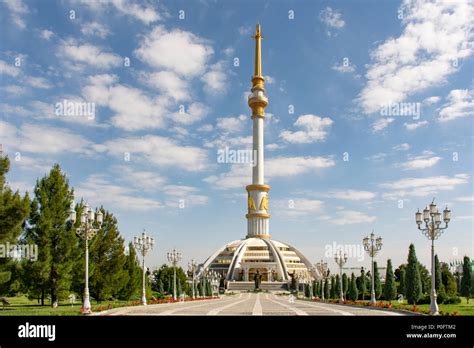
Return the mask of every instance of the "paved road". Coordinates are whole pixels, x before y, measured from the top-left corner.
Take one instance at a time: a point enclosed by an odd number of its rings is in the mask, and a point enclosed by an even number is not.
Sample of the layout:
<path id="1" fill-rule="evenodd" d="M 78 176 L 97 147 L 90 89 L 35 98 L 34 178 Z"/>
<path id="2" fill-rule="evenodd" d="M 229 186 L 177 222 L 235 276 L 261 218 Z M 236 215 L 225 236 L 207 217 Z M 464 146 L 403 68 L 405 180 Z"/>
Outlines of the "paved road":
<path id="1" fill-rule="evenodd" d="M 96 314 L 97 315 L 190 315 L 207 315 L 211 316 L 220 315 L 279 315 L 283 316 L 288 315 L 342 315 L 346 316 L 363 315 L 404 315 L 403 313 L 391 311 L 357 307 L 334 304 L 297 300 L 293 300 L 288 296 L 281 296 L 269 293 L 240 293 L 240 294 L 225 296 L 219 299 L 190 302 L 184 302 L 133 307 L 119 308 Z"/>

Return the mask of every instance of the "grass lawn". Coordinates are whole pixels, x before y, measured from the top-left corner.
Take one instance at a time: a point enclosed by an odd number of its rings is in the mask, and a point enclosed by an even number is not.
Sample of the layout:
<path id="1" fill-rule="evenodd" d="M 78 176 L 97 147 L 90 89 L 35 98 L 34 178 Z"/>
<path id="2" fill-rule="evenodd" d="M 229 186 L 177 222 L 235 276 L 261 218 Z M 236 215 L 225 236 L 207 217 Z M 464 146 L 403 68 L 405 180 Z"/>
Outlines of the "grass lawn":
<path id="1" fill-rule="evenodd" d="M 456 312 L 455 314 L 460 315 L 474 315 L 474 302 L 473 298 L 468 305 L 465 297 L 461 297 L 461 303 L 457 304 L 438 304 L 440 314 L 452 314 Z M 397 301 L 392 301 L 393 308 L 412 308 L 412 305 L 408 305 L 406 301 L 402 304 Z M 430 306 L 429 304 L 421 304 L 416 306 L 423 311 L 429 312 Z"/>
<path id="2" fill-rule="evenodd" d="M 26 296 L 19 296 L 17 297 L 6 298 L 10 302 L 10 306 L 5 306 L 3 310 L 0 304 L 0 316 L 35 316 L 39 315 L 54 316 L 75 316 L 82 315 L 81 308 L 82 303 L 79 301 L 72 306 L 68 301 L 59 302 L 58 307 L 53 309 L 48 303 L 44 306 L 39 305 L 36 300 L 30 301 Z M 94 312 L 108 309 L 106 308 L 110 303 L 114 308 L 116 307 L 127 306 L 127 301 L 103 301 L 100 305 L 94 301 L 90 301 Z M 101 308 L 97 308 L 97 306 L 101 306 Z"/>

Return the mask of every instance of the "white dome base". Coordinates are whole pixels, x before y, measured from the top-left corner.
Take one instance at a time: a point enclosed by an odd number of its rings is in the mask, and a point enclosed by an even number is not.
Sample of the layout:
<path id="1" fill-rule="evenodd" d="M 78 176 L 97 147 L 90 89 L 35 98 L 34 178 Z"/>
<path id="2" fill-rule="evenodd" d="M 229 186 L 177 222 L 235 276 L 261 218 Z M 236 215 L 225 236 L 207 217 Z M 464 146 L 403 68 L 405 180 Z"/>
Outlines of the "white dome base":
<path id="1" fill-rule="evenodd" d="M 205 270 L 215 271 L 225 276 L 227 281 L 252 281 L 255 273 L 258 271 L 262 276 L 262 281 L 288 281 L 291 279 L 290 274 L 295 274 L 301 279 L 312 279 L 319 278 L 319 275 L 310 262 L 304 255 L 291 245 L 268 238 L 247 238 L 229 243 L 218 250 L 205 261 L 202 269 Z"/>

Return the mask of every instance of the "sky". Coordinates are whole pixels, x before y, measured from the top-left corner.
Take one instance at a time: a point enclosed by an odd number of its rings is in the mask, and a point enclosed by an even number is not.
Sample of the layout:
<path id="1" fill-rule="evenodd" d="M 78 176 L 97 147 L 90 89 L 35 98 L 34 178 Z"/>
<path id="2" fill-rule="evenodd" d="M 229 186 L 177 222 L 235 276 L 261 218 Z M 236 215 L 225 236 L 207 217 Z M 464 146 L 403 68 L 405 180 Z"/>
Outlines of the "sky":
<path id="1" fill-rule="evenodd" d="M 377 258 L 381 267 L 389 257 L 396 266 L 407 261 L 409 243 L 415 244 L 419 261 L 429 266 L 430 242 L 417 228 L 413 216 L 434 199 L 442 210 L 447 204 L 452 211 L 452 220 L 435 245 L 441 261 L 459 260 L 465 255 L 473 256 L 473 230 L 474 3 L 467 1 L 197 1 L 23 1 L 5 0 L 0 2 L 0 144 L 12 161 L 7 183 L 14 189 L 31 192 L 37 179 L 47 174 L 54 163 L 59 163 L 74 188 L 75 201 L 85 200 L 94 207 L 102 205 L 118 217 L 120 231 L 128 243 L 144 229 L 157 240 L 154 249 L 146 258 L 152 268 L 166 262 L 166 252 L 176 248 L 183 253 L 182 266 L 192 259 L 202 262 L 223 244 L 246 236 L 246 185 L 251 184 L 251 166 L 247 163 L 221 163 L 218 151 L 251 149 L 252 124 L 246 99 L 250 91 L 255 44 L 251 37 L 258 21 L 262 27 L 262 69 L 268 101 L 265 123 L 265 180 L 270 186 L 270 233 L 273 238 L 297 246 L 313 263 L 323 259 L 335 270 L 332 247 L 338 244 L 359 249 L 359 255 L 349 255 L 347 267 L 369 266 L 369 258 L 362 255 L 362 238 L 374 230 L 385 242 Z"/>

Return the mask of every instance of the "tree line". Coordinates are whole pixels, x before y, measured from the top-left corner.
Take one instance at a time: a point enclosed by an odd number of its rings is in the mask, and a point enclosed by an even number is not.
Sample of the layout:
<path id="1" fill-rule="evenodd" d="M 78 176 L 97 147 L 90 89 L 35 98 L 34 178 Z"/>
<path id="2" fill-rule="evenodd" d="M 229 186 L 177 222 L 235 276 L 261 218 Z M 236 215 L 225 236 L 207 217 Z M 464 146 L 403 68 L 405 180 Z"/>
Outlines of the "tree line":
<path id="1" fill-rule="evenodd" d="M 381 283 L 377 262 L 374 262 L 374 287 L 376 299 L 389 301 L 406 299 L 409 304 L 417 304 L 430 303 L 431 281 L 431 275 L 427 268 L 418 261 L 416 255 L 415 248 L 412 243 L 409 247 L 408 259 L 406 264 L 401 264 L 394 272 L 391 260 L 387 260 L 385 283 Z M 440 264 L 437 254 L 435 260 L 435 285 L 438 303 L 460 303 L 460 296 L 466 297 L 468 301 L 474 294 L 474 280 L 470 258 L 466 256 L 463 259 L 463 272 L 451 272 L 447 263 Z M 342 283 L 344 299 L 355 301 L 371 299 L 371 274 L 362 268 L 358 277 L 353 272 L 349 277 L 346 273 L 342 274 Z M 326 280 L 315 281 L 309 286 L 305 286 L 305 297 L 316 297 L 328 299 L 339 299 L 341 291 L 341 282 L 339 274 L 329 276 Z"/>

